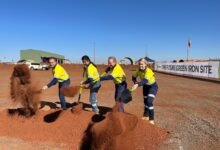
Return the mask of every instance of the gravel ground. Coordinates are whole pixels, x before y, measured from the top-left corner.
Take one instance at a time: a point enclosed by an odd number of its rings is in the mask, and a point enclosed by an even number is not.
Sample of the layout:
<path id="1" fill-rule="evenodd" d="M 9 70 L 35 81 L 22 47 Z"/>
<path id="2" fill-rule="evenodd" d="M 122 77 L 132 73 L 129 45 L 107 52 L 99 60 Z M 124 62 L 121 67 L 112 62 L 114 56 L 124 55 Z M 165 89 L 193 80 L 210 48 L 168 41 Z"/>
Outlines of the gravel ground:
<path id="1" fill-rule="evenodd" d="M 157 81 L 159 85 L 159 91 L 155 101 L 155 111 L 156 125 L 163 128 L 169 132 L 167 140 L 160 147 L 161 150 L 188 150 L 209 149 L 214 150 L 220 149 L 220 83 L 214 83 L 192 79 L 157 73 L 156 74 Z M 12 69 L 10 66 L 0 66 L 2 74 L 5 78 L 0 78 L 0 110 L 5 109 L 12 106 L 9 99 L 9 80 Z M 13 145 L 20 147 L 27 148 L 32 147 L 40 149 L 57 149 L 52 146 L 41 145 L 41 142 L 37 146 L 21 139 L 15 139 L 12 137 L 0 137 L 0 147 L 4 147 L 6 149 L 14 149 Z M 99 93 L 98 98 L 99 104 L 103 106 L 110 107 L 114 106 L 114 86 L 111 81 L 102 82 L 102 87 Z M 142 89 L 140 88 L 133 93 L 134 100 L 130 103 L 126 105 L 126 111 L 140 117 L 143 112 L 143 102 Z M 67 68 L 72 80 L 72 84 L 76 85 L 79 84 L 81 77 L 81 66 L 68 66 Z M 51 80 L 51 72 L 49 71 L 41 72 L 43 71 L 36 71 L 32 73 L 42 86 Z M 58 101 L 57 92 L 57 88 L 52 88 L 42 94 L 42 100 L 47 101 L 54 102 Z M 130 80 L 134 67 L 126 67 L 125 71 L 126 71 L 128 81 L 128 85 L 131 86 L 132 84 Z M 89 92 L 85 90 L 82 96 L 82 101 L 89 104 L 88 98 Z M 76 98 L 72 99 L 68 98 L 67 101 L 70 102 L 76 101 Z M 106 68 L 102 67 L 99 67 L 100 73 Z M 7 147 L 9 142 L 12 147 Z"/>

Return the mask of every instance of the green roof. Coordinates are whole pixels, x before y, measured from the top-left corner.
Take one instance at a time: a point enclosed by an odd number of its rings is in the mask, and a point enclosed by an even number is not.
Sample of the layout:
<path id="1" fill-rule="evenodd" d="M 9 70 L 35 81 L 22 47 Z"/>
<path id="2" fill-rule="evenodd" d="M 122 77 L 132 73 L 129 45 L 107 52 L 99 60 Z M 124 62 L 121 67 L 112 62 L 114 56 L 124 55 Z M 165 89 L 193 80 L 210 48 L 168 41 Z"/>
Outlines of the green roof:
<path id="1" fill-rule="evenodd" d="M 41 59 L 41 57 L 55 57 L 59 59 L 64 59 L 66 58 L 62 55 L 57 54 L 55 53 L 43 51 L 41 50 L 28 49 L 26 50 L 20 50 L 20 59 L 23 60 L 31 60 L 35 62 L 39 62 L 43 61 Z"/>

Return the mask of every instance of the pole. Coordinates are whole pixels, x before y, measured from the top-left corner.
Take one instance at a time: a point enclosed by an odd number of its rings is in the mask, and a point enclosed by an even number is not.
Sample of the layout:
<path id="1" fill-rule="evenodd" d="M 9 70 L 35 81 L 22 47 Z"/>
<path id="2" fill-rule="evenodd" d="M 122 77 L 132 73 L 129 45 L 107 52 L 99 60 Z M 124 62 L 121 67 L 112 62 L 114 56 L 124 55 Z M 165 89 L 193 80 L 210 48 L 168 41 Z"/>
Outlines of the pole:
<path id="1" fill-rule="evenodd" d="M 187 45 L 187 63 L 189 60 L 189 47 Z"/>
<path id="2" fill-rule="evenodd" d="M 95 41 L 94 43 L 94 47 L 93 51 L 94 57 L 94 64 L 96 60 L 95 57 L 96 53 L 95 46 Z"/>
<path id="3" fill-rule="evenodd" d="M 188 41 L 187 50 L 187 63 L 189 60 L 189 50 L 191 46 L 191 41 L 189 37 Z"/>

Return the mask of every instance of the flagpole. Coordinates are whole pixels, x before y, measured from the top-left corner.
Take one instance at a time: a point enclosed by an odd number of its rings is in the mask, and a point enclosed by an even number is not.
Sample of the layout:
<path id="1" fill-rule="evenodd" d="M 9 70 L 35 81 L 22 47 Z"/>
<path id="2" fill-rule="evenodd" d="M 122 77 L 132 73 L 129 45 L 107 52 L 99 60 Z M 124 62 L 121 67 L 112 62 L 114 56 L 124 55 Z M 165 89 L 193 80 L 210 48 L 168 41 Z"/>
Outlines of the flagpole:
<path id="1" fill-rule="evenodd" d="M 187 63 L 189 59 L 189 47 L 187 45 Z"/>
<path id="2" fill-rule="evenodd" d="M 191 41 L 189 37 L 188 41 L 187 50 L 187 63 L 189 60 L 189 49 L 191 46 Z"/>

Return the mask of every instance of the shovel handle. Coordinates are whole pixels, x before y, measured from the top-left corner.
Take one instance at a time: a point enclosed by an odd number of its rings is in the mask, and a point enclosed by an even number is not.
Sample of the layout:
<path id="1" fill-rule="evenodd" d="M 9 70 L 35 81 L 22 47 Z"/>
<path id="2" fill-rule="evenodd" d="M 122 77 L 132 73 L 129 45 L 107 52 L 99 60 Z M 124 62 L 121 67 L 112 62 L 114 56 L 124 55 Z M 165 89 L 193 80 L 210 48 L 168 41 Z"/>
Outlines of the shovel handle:
<path id="1" fill-rule="evenodd" d="M 81 85 L 80 88 L 78 99 L 78 105 L 80 102 L 81 96 L 83 91 L 83 87 Z M 83 71 L 82 80 L 83 80 L 86 72 L 85 67 Z"/>
<path id="2" fill-rule="evenodd" d="M 83 87 L 80 86 L 79 94 L 78 99 L 78 105 L 80 102 L 81 96 L 83 91 Z"/>
<path id="3" fill-rule="evenodd" d="M 135 91 L 135 89 L 131 88 L 128 90 L 131 92 Z"/>
<path id="4" fill-rule="evenodd" d="M 80 94 L 82 94 L 83 88 L 84 87 L 80 87 L 79 95 Z"/>
<path id="5" fill-rule="evenodd" d="M 102 77 L 106 75 L 106 72 L 105 72 L 101 74 L 100 77 Z"/>

